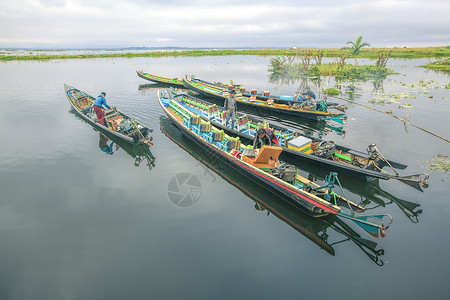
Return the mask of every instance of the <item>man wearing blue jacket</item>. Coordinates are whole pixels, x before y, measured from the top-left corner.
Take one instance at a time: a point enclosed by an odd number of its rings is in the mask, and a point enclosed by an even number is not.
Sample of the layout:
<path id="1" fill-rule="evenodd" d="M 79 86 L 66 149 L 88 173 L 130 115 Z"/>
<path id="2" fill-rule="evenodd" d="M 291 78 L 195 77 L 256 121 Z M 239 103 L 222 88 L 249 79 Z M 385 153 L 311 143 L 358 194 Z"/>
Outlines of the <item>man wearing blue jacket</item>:
<path id="1" fill-rule="evenodd" d="M 103 105 L 107 108 L 110 109 L 109 105 L 106 103 L 106 99 L 105 98 L 106 94 L 107 93 L 103 92 L 95 99 L 94 104 L 94 111 L 95 111 L 97 115 L 98 121 L 101 125 L 107 126 L 106 123 L 106 122 L 103 110 L 102 111 Z"/>
<path id="2" fill-rule="evenodd" d="M 310 87 L 306 87 L 306 92 L 301 94 L 306 97 L 303 98 L 308 99 L 308 96 L 311 95 L 311 97 L 315 100 L 316 100 L 316 96 L 314 92 L 311 91 Z"/>
<path id="3" fill-rule="evenodd" d="M 295 97 L 294 96 L 295 100 L 302 101 L 306 101 L 308 98 L 308 96 L 311 96 L 315 101 L 316 97 L 315 93 L 311 91 L 310 87 L 306 87 L 306 92 L 297 95 L 299 96 Z"/>

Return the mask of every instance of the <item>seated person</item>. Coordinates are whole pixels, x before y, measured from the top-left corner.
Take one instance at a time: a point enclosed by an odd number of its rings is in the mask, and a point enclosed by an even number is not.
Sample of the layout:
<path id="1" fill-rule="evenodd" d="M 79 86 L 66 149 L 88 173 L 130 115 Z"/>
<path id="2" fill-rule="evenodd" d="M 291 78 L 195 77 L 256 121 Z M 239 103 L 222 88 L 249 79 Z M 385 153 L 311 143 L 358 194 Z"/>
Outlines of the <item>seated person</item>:
<path id="1" fill-rule="evenodd" d="M 299 105 L 300 108 L 308 110 L 315 110 L 316 108 L 316 104 L 314 100 L 311 95 L 308 95 L 308 97 L 304 102 Z"/>
<path id="2" fill-rule="evenodd" d="M 262 145 L 267 145 L 272 146 L 272 144 L 276 144 L 276 145 L 280 146 L 275 134 L 274 133 L 271 129 L 267 129 L 259 128 L 254 138 L 253 146 L 253 150 L 256 155 L 256 148 L 261 141 Z"/>
<path id="3" fill-rule="evenodd" d="M 316 96 L 314 92 L 312 92 L 309 86 L 307 87 L 306 88 L 306 92 L 302 93 L 303 94 L 298 94 L 297 97 L 293 97 L 296 99 L 294 100 L 302 101 L 306 101 L 310 95 L 314 100 L 316 100 Z"/>

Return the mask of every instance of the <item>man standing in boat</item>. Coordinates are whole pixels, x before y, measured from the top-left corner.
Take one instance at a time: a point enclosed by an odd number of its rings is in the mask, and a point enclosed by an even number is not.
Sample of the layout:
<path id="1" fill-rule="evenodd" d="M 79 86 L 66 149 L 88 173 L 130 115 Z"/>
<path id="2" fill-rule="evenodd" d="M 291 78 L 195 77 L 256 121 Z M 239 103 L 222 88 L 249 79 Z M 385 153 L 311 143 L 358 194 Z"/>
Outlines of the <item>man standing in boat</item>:
<path id="1" fill-rule="evenodd" d="M 94 104 L 94 111 L 96 112 L 98 120 L 98 122 L 102 125 L 106 126 L 105 116 L 102 107 L 103 109 L 103 105 L 109 109 L 110 109 L 109 105 L 106 103 L 106 99 L 105 98 L 106 94 L 107 93 L 103 92 L 95 99 Z"/>
<path id="2" fill-rule="evenodd" d="M 224 103 L 224 109 L 226 109 L 226 121 L 225 125 L 227 126 L 230 119 L 231 117 L 231 129 L 234 129 L 235 118 L 236 114 L 237 107 L 236 104 L 236 100 L 235 95 L 236 97 L 236 91 L 234 90 L 233 89 L 230 93 L 230 94 Z"/>
<path id="3" fill-rule="evenodd" d="M 275 144 L 279 146 L 279 143 L 277 138 L 273 131 L 270 129 L 266 129 L 260 128 L 255 135 L 253 143 L 253 150 L 256 155 L 256 148 L 261 141 L 262 145 L 267 145 L 272 146 L 272 144 Z"/>

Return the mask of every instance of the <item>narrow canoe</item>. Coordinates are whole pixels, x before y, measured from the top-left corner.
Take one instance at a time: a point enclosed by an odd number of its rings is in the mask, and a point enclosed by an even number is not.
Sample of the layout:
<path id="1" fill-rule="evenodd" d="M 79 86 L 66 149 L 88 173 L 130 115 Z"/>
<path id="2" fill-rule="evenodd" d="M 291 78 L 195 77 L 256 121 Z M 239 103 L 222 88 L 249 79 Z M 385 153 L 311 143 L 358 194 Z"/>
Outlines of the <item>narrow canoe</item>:
<path id="1" fill-rule="evenodd" d="M 181 131 L 207 151 L 216 155 L 222 160 L 229 164 L 232 168 L 256 182 L 269 191 L 275 192 L 281 196 L 289 203 L 295 207 L 314 217 L 318 217 L 330 214 L 338 214 L 342 211 L 341 207 L 325 199 L 329 195 L 328 190 L 321 189 L 313 190 L 319 186 L 296 173 L 292 182 L 286 181 L 278 177 L 273 170 L 278 168 L 274 164 L 282 150 L 282 147 L 272 146 L 264 146 L 256 157 L 252 154 L 245 154 L 245 145 L 240 143 L 239 139 L 232 138 L 223 132 L 212 126 L 208 126 L 204 130 L 200 123 L 200 118 L 175 101 L 169 96 L 170 92 L 169 90 L 158 91 L 158 97 L 160 106 L 167 115 Z M 364 208 L 352 203 L 333 193 L 348 205 L 349 202 L 355 211 L 363 211 Z"/>
<path id="2" fill-rule="evenodd" d="M 137 144 L 149 144 L 148 134 L 153 131 L 140 122 L 113 107 L 104 110 L 105 116 L 108 126 L 101 125 L 98 121 L 96 114 L 93 108 L 93 105 L 95 98 L 80 90 L 65 84 L 65 93 L 68 100 L 75 112 L 85 121 L 94 127 L 109 133 L 130 143 Z"/>
<path id="3" fill-rule="evenodd" d="M 214 84 L 222 89 L 226 89 L 230 90 L 235 89 L 236 91 L 240 91 L 243 96 L 248 97 L 255 96 L 257 100 L 262 100 L 266 101 L 270 99 L 274 99 L 274 103 L 283 104 L 290 104 L 288 103 L 294 104 L 298 103 L 299 104 L 304 102 L 302 101 L 294 100 L 293 94 L 288 96 L 286 95 L 281 96 L 277 95 L 272 95 L 269 90 L 262 93 L 259 92 L 255 89 L 247 89 L 243 86 L 239 84 L 229 83 L 231 84 L 225 84 L 220 82 L 216 82 L 212 83 L 201 79 L 196 79 L 200 82 L 207 84 Z M 327 102 L 327 105 L 333 107 L 339 106 L 338 103 Z"/>
<path id="4" fill-rule="evenodd" d="M 164 84 L 168 86 L 178 87 L 179 88 L 183 88 L 183 81 L 177 78 L 172 78 L 164 77 L 148 73 L 146 73 L 142 71 L 136 71 L 138 76 L 144 79 L 157 83 Z"/>
<path id="5" fill-rule="evenodd" d="M 322 121 L 331 120 L 342 123 L 347 119 L 346 114 L 342 113 L 331 112 L 328 107 L 324 108 L 322 107 L 318 110 L 312 110 L 301 107 L 274 103 L 269 105 L 268 101 L 253 99 L 250 97 L 246 97 L 238 93 L 236 97 L 239 108 L 255 109 L 258 112 L 282 114 L 291 115 L 316 121 Z M 227 99 L 229 93 L 228 89 L 223 89 L 215 84 L 207 83 L 204 81 L 189 77 L 187 78 L 183 78 L 183 86 L 200 94 L 222 100 Z"/>

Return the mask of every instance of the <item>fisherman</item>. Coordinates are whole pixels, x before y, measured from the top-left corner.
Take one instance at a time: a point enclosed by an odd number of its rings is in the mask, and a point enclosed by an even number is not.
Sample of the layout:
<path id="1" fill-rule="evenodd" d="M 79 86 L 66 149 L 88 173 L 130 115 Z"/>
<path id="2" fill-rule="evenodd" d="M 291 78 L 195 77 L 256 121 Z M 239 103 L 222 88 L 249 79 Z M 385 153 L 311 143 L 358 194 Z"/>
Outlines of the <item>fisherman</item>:
<path id="1" fill-rule="evenodd" d="M 230 93 L 230 94 L 224 103 L 224 109 L 226 109 L 226 118 L 225 125 L 227 126 L 230 119 L 231 117 L 231 129 L 234 129 L 235 117 L 237 108 L 235 94 L 236 96 L 236 91 L 234 90 L 233 89 Z"/>
<path id="2" fill-rule="evenodd" d="M 301 108 L 309 110 L 315 110 L 316 108 L 316 104 L 314 100 L 314 99 L 311 94 L 308 94 L 307 99 L 302 103 L 300 105 Z"/>
<path id="3" fill-rule="evenodd" d="M 103 110 L 102 111 L 103 105 L 109 109 L 110 109 L 110 106 L 106 103 L 106 99 L 105 98 L 106 94 L 107 93 L 103 92 L 95 99 L 93 108 L 97 115 L 98 122 L 102 125 L 107 126 L 106 123 L 105 116 Z"/>
<path id="4" fill-rule="evenodd" d="M 306 88 L 306 92 L 301 94 L 303 95 L 301 96 L 305 96 L 304 97 L 307 101 L 308 96 L 310 96 L 315 100 L 316 100 L 316 96 L 314 92 L 312 92 L 309 86 L 307 87 Z"/>
<path id="5" fill-rule="evenodd" d="M 262 145 L 267 145 L 272 146 L 272 144 L 275 144 L 279 146 L 279 143 L 277 138 L 273 131 L 270 129 L 266 129 L 260 128 L 255 135 L 253 143 L 253 150 L 256 155 L 256 148 L 261 141 Z"/>
<path id="6" fill-rule="evenodd" d="M 315 100 L 316 100 L 316 96 L 314 92 L 313 93 L 308 85 L 305 90 L 307 91 L 305 92 L 297 95 L 296 93 L 294 99 L 300 101 L 304 101 L 308 100 L 308 96 L 310 96 Z"/>

